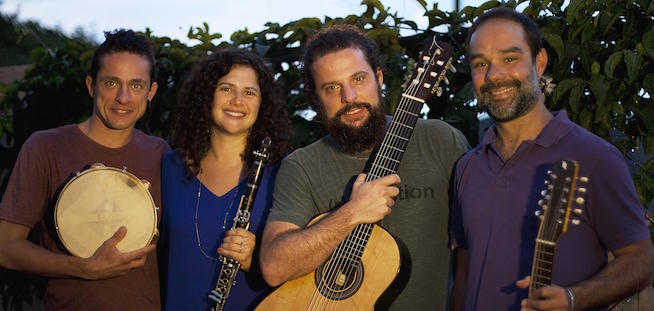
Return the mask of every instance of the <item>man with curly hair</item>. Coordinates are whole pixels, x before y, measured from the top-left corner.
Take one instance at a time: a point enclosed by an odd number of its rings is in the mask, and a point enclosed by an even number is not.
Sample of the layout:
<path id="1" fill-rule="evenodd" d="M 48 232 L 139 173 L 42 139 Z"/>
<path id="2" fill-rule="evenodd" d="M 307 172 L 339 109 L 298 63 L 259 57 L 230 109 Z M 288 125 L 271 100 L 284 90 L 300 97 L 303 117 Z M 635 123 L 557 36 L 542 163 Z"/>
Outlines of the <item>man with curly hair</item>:
<path id="1" fill-rule="evenodd" d="M 127 167 L 131 173 L 152 183 L 149 189 L 156 205 L 161 207 L 160 192 L 160 166 L 163 155 L 169 148 L 165 141 L 145 134 L 134 128 L 136 121 L 143 116 L 157 89 L 157 84 L 154 79 L 154 59 L 150 44 L 146 38 L 128 29 L 105 33 L 106 40 L 97 48 L 93 56 L 90 73 L 86 78 L 86 87 L 93 100 L 93 114 L 82 123 L 36 132 L 23 145 L 0 206 L 0 265 L 10 269 L 42 275 L 49 278 L 45 298 L 45 309 L 53 310 L 160 310 L 158 273 L 154 244 L 129 252 L 118 251 L 117 244 L 129 233 L 123 225 L 88 258 L 72 256 L 60 247 L 52 219 L 54 205 L 62 188 L 71 177 L 97 163 L 115 167 Z M 40 229 L 41 247 L 27 240 L 30 230 L 36 227 Z"/>
<path id="2" fill-rule="evenodd" d="M 440 120 L 418 120 L 396 174 L 365 182 L 364 168 L 374 149 L 382 139 L 387 119 L 380 90 L 384 79 L 376 45 L 359 30 L 351 26 L 334 26 L 317 33 L 307 45 L 304 60 L 304 87 L 317 108 L 329 135 L 306 147 L 297 150 L 284 159 L 278 175 L 273 205 L 264 233 L 262 248 L 262 268 L 266 281 L 274 286 L 307 274 L 320 266 L 355 227 L 361 224 L 379 223 L 391 233 L 405 251 L 401 261 L 402 274 L 391 290 L 397 291 L 392 295 L 385 295 L 376 307 L 383 309 L 388 307 L 392 310 L 445 310 L 449 265 L 449 253 L 447 246 L 448 189 L 450 172 L 455 161 L 467 149 L 467 142 L 460 132 Z M 331 210 L 327 216 L 309 226 L 307 222 L 314 216 Z M 338 300 L 331 300 L 322 305 L 340 309 Z M 363 266 L 364 277 L 373 275 Z"/>

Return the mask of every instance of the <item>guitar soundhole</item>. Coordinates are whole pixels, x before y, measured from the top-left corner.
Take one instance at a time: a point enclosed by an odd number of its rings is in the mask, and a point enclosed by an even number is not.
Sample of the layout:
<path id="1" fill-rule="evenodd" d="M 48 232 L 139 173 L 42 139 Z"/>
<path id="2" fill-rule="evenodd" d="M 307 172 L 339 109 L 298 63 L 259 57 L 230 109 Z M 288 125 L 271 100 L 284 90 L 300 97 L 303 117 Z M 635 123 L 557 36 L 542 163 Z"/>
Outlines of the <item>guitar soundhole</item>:
<path id="1" fill-rule="evenodd" d="M 341 300 L 349 298 L 356 293 L 362 283 L 364 276 L 364 271 L 362 263 L 358 260 L 354 261 L 350 259 L 339 257 L 327 261 L 317 268 L 315 275 L 315 282 L 319 292 L 325 297 L 332 300 Z"/>

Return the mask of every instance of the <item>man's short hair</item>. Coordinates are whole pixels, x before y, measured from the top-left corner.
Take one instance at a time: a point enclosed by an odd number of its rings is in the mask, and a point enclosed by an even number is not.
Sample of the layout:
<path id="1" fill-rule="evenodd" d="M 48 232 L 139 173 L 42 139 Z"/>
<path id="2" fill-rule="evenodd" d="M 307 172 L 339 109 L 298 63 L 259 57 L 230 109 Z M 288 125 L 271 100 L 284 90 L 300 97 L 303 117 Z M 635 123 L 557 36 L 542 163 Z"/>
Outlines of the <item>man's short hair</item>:
<path id="1" fill-rule="evenodd" d="M 100 70 L 100 59 L 107 54 L 121 52 L 128 52 L 145 57 L 148 61 L 150 69 L 150 77 L 151 83 L 155 81 L 155 65 L 154 54 L 150 43 L 148 39 L 142 35 L 136 34 L 133 30 L 117 29 L 111 32 L 104 32 L 105 40 L 95 51 L 93 55 L 90 72 L 90 75 L 94 83 L 96 79 L 98 71 Z"/>
<path id="2" fill-rule="evenodd" d="M 539 51 L 543 48 L 543 44 L 539 28 L 538 27 L 535 22 L 525 15 L 510 8 L 503 7 L 491 9 L 478 16 L 477 18 L 469 29 L 466 41 L 466 52 L 469 57 L 470 42 L 472 35 L 477 29 L 479 27 L 489 20 L 498 19 L 503 19 L 515 22 L 521 25 L 526 36 L 527 42 L 532 55 L 532 59 L 535 59 Z"/>
<path id="3" fill-rule="evenodd" d="M 312 66 L 315 60 L 327 54 L 349 48 L 358 49 L 363 52 L 368 63 L 373 70 L 382 69 L 381 62 L 379 58 L 379 50 L 376 44 L 371 40 L 360 30 L 354 26 L 345 24 L 328 27 L 316 33 L 308 42 L 305 48 L 302 74 L 305 91 L 314 104 L 317 104 L 317 97 L 315 91 L 315 83 L 312 70 Z"/>

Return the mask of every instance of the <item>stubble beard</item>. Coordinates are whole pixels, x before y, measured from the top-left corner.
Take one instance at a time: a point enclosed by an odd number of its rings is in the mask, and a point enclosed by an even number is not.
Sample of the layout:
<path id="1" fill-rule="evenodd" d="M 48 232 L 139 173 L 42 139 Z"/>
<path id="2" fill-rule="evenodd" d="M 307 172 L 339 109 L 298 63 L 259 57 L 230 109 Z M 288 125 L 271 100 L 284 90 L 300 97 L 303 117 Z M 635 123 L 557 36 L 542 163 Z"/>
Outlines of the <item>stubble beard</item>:
<path id="1" fill-rule="evenodd" d="M 475 96 L 481 108 L 488 113 L 491 118 L 496 122 L 507 122 L 518 118 L 528 113 L 537 103 L 540 93 L 539 84 L 536 77 L 537 75 L 535 69 L 525 78 L 524 83 L 516 79 L 498 82 L 487 82 L 480 87 L 479 93 L 475 92 Z M 493 101 L 491 93 L 493 89 L 503 87 L 512 87 L 514 86 L 518 88 L 518 92 L 508 104 Z"/>

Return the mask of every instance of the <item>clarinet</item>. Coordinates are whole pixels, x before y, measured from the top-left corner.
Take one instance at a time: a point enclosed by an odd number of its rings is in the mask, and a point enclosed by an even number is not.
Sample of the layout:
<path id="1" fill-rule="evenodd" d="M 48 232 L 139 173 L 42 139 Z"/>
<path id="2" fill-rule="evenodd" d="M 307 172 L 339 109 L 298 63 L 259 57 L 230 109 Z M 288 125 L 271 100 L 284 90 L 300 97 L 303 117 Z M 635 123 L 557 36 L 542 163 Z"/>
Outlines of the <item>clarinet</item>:
<path id="1" fill-rule="evenodd" d="M 271 143 L 271 139 L 266 136 L 263 140 L 259 149 L 253 152 L 255 157 L 253 169 L 251 169 L 245 194 L 241 196 L 238 209 L 231 229 L 240 228 L 249 229 L 251 212 L 256 196 L 264 168 L 264 164 L 268 157 L 269 150 L 268 149 Z M 240 262 L 236 260 L 221 255 L 219 260 L 221 263 L 221 267 L 219 271 L 219 277 L 215 289 L 211 290 L 208 297 L 216 303 L 213 311 L 221 311 L 223 310 L 232 286 L 236 283 L 235 278 L 240 267 Z"/>

